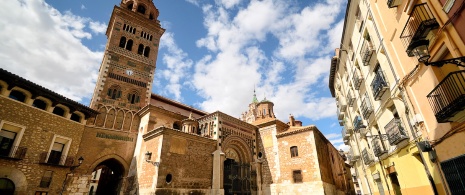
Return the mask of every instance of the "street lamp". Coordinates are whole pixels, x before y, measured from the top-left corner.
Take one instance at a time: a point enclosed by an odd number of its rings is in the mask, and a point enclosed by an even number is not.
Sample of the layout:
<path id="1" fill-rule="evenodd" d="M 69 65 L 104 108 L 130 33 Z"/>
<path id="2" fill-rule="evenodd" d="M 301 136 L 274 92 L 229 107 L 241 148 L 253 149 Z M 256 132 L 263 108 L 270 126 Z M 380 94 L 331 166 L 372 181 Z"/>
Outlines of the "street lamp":
<path id="1" fill-rule="evenodd" d="M 430 56 L 428 48 L 429 44 L 429 40 L 421 39 L 423 40 L 418 40 L 413 42 L 408 48 L 412 53 L 414 55 L 418 58 L 418 61 L 423 63 L 428 66 L 429 65 L 434 66 L 441 67 L 446 64 L 454 64 L 458 66 L 465 67 L 465 56 L 434 62 L 427 62 L 430 58 Z"/>
<path id="2" fill-rule="evenodd" d="M 157 162 L 151 161 L 151 159 L 152 153 L 148 151 L 145 153 L 145 161 L 148 163 L 154 164 L 153 165 L 158 167 L 160 163 L 161 162 Z"/>
<path id="3" fill-rule="evenodd" d="M 84 158 L 81 156 L 78 160 L 78 165 L 71 166 L 70 169 L 72 171 L 76 168 L 80 166 L 83 162 Z"/>
<path id="4" fill-rule="evenodd" d="M 66 186 L 66 182 L 68 178 L 68 175 L 72 174 L 75 169 L 80 166 L 83 162 L 84 158 L 81 156 L 82 157 L 78 158 L 78 164 L 76 165 L 71 166 L 70 168 L 70 172 L 66 173 L 65 180 L 63 182 L 62 188 L 60 194 L 61 195 L 62 195 L 64 191 Z"/>

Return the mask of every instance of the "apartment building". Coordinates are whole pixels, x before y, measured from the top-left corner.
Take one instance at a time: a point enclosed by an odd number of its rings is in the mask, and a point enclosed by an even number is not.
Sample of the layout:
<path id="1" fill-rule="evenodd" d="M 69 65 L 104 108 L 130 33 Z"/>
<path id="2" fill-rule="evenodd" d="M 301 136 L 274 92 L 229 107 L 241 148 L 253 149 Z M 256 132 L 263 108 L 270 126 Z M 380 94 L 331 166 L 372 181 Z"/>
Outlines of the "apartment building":
<path id="1" fill-rule="evenodd" d="M 348 2 L 340 49 L 336 49 L 336 56 L 332 58 L 329 86 L 338 106 L 338 114 L 345 143 L 350 146 L 349 159 L 352 163 L 364 194 L 465 194 L 465 168 L 465 147 L 460 140 L 464 140 L 465 120 L 465 83 L 463 67 L 465 65 L 464 48 L 465 32 L 464 1 L 445 0 L 437 1 L 418 1 L 396 0 L 383 1 L 357 0 Z"/>

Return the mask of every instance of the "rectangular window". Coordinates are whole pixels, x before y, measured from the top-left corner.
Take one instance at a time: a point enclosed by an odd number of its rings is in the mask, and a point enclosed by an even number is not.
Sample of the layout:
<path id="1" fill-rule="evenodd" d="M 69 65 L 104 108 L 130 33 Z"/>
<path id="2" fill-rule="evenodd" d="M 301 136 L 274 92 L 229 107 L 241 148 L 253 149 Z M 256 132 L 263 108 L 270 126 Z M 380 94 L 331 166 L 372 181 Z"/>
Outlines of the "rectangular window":
<path id="1" fill-rule="evenodd" d="M 303 182 L 303 178 L 302 175 L 301 170 L 295 170 L 294 169 L 293 174 L 294 183 L 301 183 Z"/>
<path id="2" fill-rule="evenodd" d="M 50 186 L 52 178 L 53 172 L 54 171 L 45 171 L 44 175 L 43 175 L 40 183 L 40 187 L 44 188 L 48 188 Z"/>
<path id="3" fill-rule="evenodd" d="M 64 144 L 56 142 L 55 142 L 52 147 L 52 149 L 49 156 L 47 163 L 52 164 L 60 164 L 60 163 L 62 156 L 63 152 Z"/>
<path id="4" fill-rule="evenodd" d="M 71 166 L 74 160 L 74 157 L 71 157 L 67 156 L 72 140 L 69 138 L 57 135 L 54 135 L 50 146 L 48 151 L 42 153 L 40 157 L 40 163 L 41 163 L 66 166 Z"/>
<path id="5" fill-rule="evenodd" d="M 25 128 L 26 127 L 22 126 L 12 123 L 5 121 L 1 121 L 0 124 L 0 156 L 1 156 L 18 159 L 23 159 L 26 153 L 27 148 L 17 146 L 20 144 Z"/>
<path id="6" fill-rule="evenodd" d="M 297 157 L 298 155 L 298 150 L 297 146 L 293 146 L 290 148 L 291 156 L 292 157 Z"/>
<path id="7" fill-rule="evenodd" d="M 36 190 L 35 195 L 48 195 L 48 192 L 38 191 L 37 192 Z"/>
<path id="8" fill-rule="evenodd" d="M 465 194 L 465 155 L 463 155 L 453 159 L 441 162 L 441 167 L 443 171 L 445 177 L 450 190 L 452 194 Z"/>

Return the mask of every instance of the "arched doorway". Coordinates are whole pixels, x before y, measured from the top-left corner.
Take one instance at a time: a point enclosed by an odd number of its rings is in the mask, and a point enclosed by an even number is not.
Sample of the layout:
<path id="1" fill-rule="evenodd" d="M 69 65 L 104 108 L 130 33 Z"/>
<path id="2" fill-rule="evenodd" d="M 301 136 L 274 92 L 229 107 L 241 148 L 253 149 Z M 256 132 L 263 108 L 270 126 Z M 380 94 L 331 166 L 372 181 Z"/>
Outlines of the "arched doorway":
<path id="1" fill-rule="evenodd" d="M 94 175 L 93 182 L 95 182 L 99 185 L 94 186 L 93 190 L 95 195 L 118 195 L 121 188 L 121 185 L 124 172 L 123 165 L 117 160 L 112 158 L 104 161 L 97 165 L 92 174 Z"/>
<path id="2" fill-rule="evenodd" d="M 14 195 L 15 187 L 14 183 L 10 179 L 4 178 L 0 178 L 0 194 L 3 195 Z"/>
<path id="3" fill-rule="evenodd" d="M 226 155 L 226 160 L 224 161 L 223 184 L 225 195 L 246 195 L 251 194 L 253 182 L 252 172 L 252 168 L 248 162 L 241 162 L 240 158 L 236 151 L 232 149 L 228 149 L 225 153 Z"/>

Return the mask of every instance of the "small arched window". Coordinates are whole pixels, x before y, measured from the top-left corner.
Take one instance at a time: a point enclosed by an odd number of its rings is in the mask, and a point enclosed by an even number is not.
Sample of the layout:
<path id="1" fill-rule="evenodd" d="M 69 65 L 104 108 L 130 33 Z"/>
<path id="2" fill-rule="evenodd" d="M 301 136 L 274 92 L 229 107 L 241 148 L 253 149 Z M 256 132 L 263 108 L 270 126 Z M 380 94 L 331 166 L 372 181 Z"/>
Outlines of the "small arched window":
<path id="1" fill-rule="evenodd" d="M 298 157 L 298 150 L 297 146 L 292 146 L 291 148 L 290 146 L 291 157 Z"/>
<path id="2" fill-rule="evenodd" d="M 138 12 L 142 14 L 145 14 L 146 10 L 146 8 L 142 5 L 138 5 L 137 9 L 137 13 Z"/>
<path id="3" fill-rule="evenodd" d="M 137 53 L 141 55 L 143 54 L 144 50 L 144 45 L 143 44 L 139 44 L 138 48 L 138 52 Z"/>
<path id="4" fill-rule="evenodd" d="M 120 38 L 119 47 L 124 48 L 125 48 L 126 42 L 126 36 L 125 38 L 124 36 Z"/>
<path id="5" fill-rule="evenodd" d="M 19 91 L 14 90 L 10 92 L 9 98 L 22 102 L 24 102 L 26 98 L 25 94 Z"/>
<path id="6" fill-rule="evenodd" d="M 150 13 L 149 18 L 151 21 L 152 19 L 153 21 L 154 17 L 153 13 Z"/>
<path id="7" fill-rule="evenodd" d="M 47 105 L 45 102 L 45 101 L 39 99 L 35 99 L 32 105 L 32 106 L 40 109 L 45 110 Z"/>
<path id="8" fill-rule="evenodd" d="M 59 107 L 55 107 L 53 111 L 53 113 L 60 116 L 64 116 L 65 110 L 63 108 Z"/>
<path id="9" fill-rule="evenodd" d="M 130 38 L 127 42 L 126 46 L 126 50 L 132 51 L 133 40 L 131 39 Z"/>
<path id="10" fill-rule="evenodd" d="M 144 55 L 145 57 L 149 57 L 150 49 L 149 45 L 148 47 L 147 45 L 144 50 Z"/>
<path id="11" fill-rule="evenodd" d="M 81 116 L 77 115 L 79 114 L 73 113 L 72 114 L 70 118 L 72 120 L 77 122 L 81 122 Z"/>
<path id="12" fill-rule="evenodd" d="M 133 3 L 131 3 L 126 7 L 130 10 L 134 9 L 133 8 Z"/>
<path id="13" fill-rule="evenodd" d="M 136 92 L 132 92 L 134 93 L 129 93 L 127 97 L 127 98 L 129 102 L 130 103 L 132 104 L 139 103 L 140 99 L 140 97 L 138 93 Z"/>
<path id="14" fill-rule="evenodd" d="M 108 90 L 107 95 L 112 99 L 116 99 L 121 97 L 121 88 L 119 86 L 115 85 L 111 86 Z"/>

